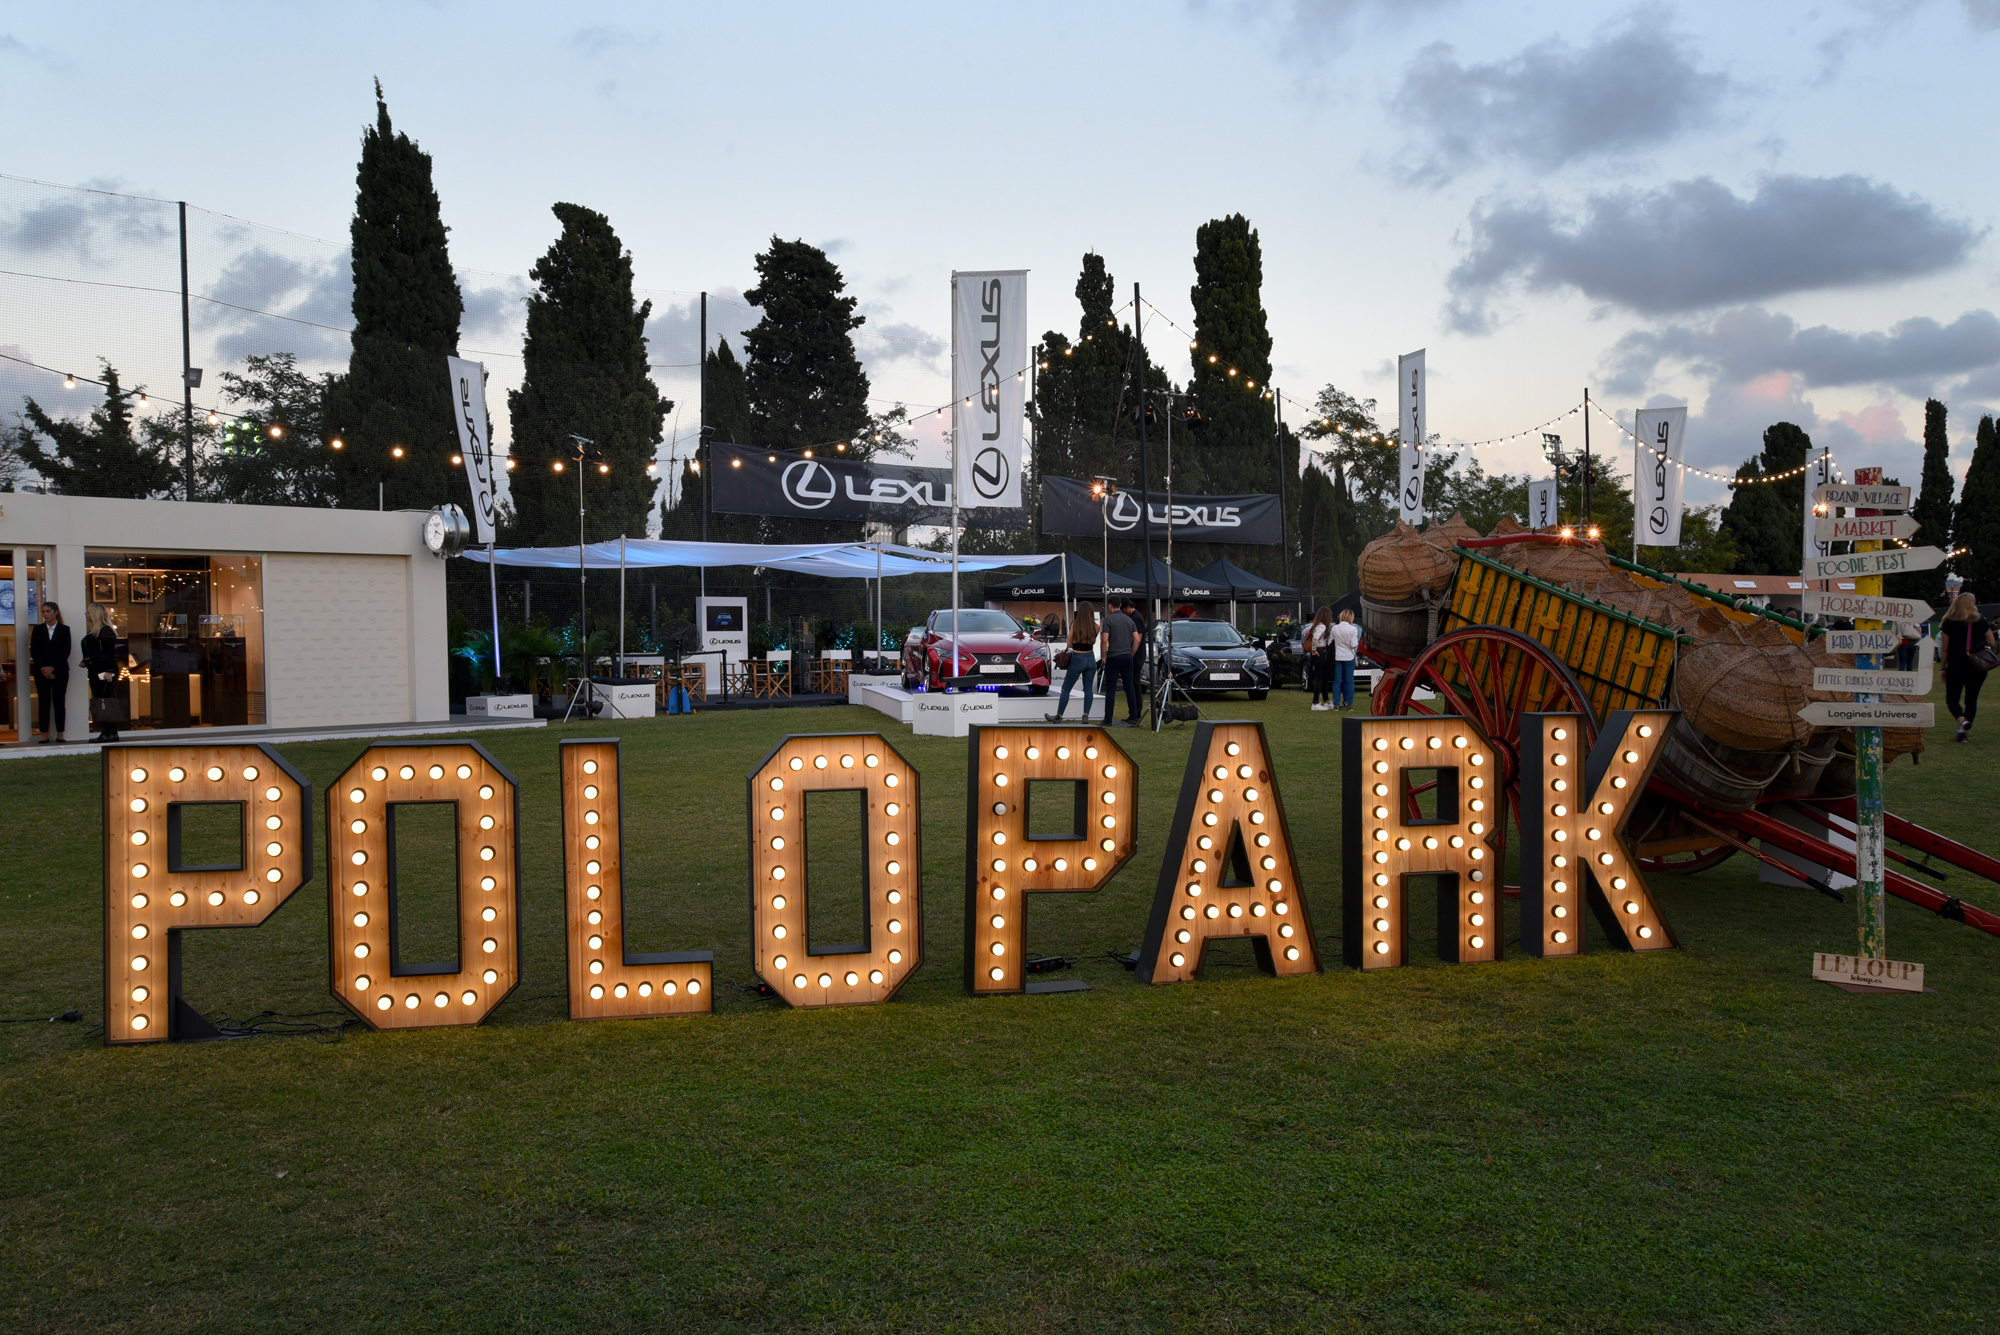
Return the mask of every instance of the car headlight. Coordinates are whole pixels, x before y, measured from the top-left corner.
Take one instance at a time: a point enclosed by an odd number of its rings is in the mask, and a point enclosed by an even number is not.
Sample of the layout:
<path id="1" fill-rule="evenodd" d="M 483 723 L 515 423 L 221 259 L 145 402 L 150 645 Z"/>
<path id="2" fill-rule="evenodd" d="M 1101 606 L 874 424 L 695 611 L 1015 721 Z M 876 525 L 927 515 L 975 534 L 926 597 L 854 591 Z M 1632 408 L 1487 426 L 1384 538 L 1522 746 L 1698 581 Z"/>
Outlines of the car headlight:
<path id="1" fill-rule="evenodd" d="M 1247 660 L 1250 667 L 1268 670 L 1270 663 L 1268 658 L 1265 654 L 1259 653 Z"/>

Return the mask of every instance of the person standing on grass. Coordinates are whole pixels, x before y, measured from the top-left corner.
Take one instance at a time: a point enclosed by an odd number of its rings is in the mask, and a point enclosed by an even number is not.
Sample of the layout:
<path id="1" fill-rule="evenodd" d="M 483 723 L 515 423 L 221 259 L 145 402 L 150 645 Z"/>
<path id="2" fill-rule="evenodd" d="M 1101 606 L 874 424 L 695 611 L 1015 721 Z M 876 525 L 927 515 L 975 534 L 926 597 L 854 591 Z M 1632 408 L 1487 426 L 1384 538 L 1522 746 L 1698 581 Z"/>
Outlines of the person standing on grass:
<path id="1" fill-rule="evenodd" d="M 30 639 L 30 666 L 38 701 L 38 728 L 41 744 L 63 741 L 66 730 L 66 697 L 72 649 L 71 631 L 63 621 L 59 605 L 53 602 L 43 602 L 40 623 L 33 628 Z"/>
<path id="2" fill-rule="evenodd" d="M 1306 678 L 1312 694 L 1310 709 L 1317 712 L 1331 709 L 1331 680 L 1332 616 L 1330 607 L 1321 607 L 1306 630 L 1302 642 Z"/>
<path id="3" fill-rule="evenodd" d="M 1945 665 L 1946 702 L 1948 710 L 1958 724 L 1954 742 L 1965 742 L 1976 715 L 1978 696 L 1988 674 L 1988 668 L 1977 660 L 1982 651 L 1996 649 L 1996 633 L 1991 623 L 1981 616 L 1974 595 L 1961 592 L 1954 600 L 1942 623 L 1941 634 Z"/>
<path id="4" fill-rule="evenodd" d="M 1128 704 L 1128 717 L 1120 726 L 1136 726 L 1140 716 L 1135 657 L 1140 644 L 1140 633 L 1134 620 L 1124 609 L 1114 609 L 1105 614 L 1100 639 L 1100 656 L 1104 664 L 1103 693 L 1106 703 L 1105 724 L 1111 726 L 1119 682 L 1123 682 Z"/>
<path id="5" fill-rule="evenodd" d="M 1094 696 L 1094 676 L 1097 664 L 1095 651 L 1098 634 L 1095 614 L 1087 607 L 1079 607 L 1071 619 L 1066 651 L 1068 656 L 1057 711 L 1044 717 L 1049 722 L 1061 722 L 1075 684 L 1080 678 L 1083 685 L 1082 719 L 1088 720 L 1092 712 Z"/>
<path id="6" fill-rule="evenodd" d="M 1345 711 L 1352 708 L 1354 701 L 1355 671 L 1361 632 L 1354 622 L 1354 612 L 1350 609 L 1343 609 L 1332 629 L 1335 708 Z"/>

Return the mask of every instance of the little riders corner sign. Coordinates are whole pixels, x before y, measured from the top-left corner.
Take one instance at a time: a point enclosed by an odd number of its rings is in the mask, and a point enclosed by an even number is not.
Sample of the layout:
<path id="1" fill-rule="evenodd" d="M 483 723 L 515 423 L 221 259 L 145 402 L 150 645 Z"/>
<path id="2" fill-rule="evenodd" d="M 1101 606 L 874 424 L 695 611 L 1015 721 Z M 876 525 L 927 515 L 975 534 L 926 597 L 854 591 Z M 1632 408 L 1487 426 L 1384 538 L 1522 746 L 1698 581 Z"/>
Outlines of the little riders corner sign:
<path id="1" fill-rule="evenodd" d="M 476 743 L 370 744 L 325 793 L 330 991 L 365 1025 L 376 1030 L 479 1024 L 523 980 L 519 789 L 512 775 Z M 124 1045 L 208 1036 L 214 1031 L 180 996 L 182 935 L 196 929 L 259 926 L 315 876 L 313 785 L 265 745 L 129 745 L 102 752 L 105 1041 Z M 746 778 L 749 926 L 754 972 L 788 1005 L 805 1008 L 886 1003 L 925 959 L 920 773 L 876 733 L 786 737 Z M 1406 964 L 1409 878 L 1436 880 L 1438 955 L 1450 963 L 1502 957 L 1496 825 L 1505 815 L 1494 748 L 1466 719 L 1424 716 L 1344 720 L 1343 915 L 1346 963 L 1370 971 Z M 1095 893 L 1137 854 L 1136 765 L 1101 727 L 974 726 L 968 742 L 963 970 L 969 996 L 1028 993 L 1029 903 L 1039 893 Z M 1282 977 L 1322 970 L 1286 807 L 1261 723 L 1203 722 L 1194 733 L 1140 951 L 1138 977 L 1156 985 L 1200 978 L 1209 941 L 1247 937 L 1263 970 Z M 1657 756 L 1672 711 L 1615 712 L 1587 752 L 1577 715 L 1528 715 L 1521 748 L 1521 947 L 1532 957 L 1571 956 L 1583 949 L 1586 906 L 1615 947 L 1652 951 L 1676 944 L 1646 886 L 1624 829 Z M 714 1008 L 711 952 L 635 953 L 624 939 L 623 801 L 616 739 L 561 742 L 559 776 L 569 1015 L 575 1020 L 708 1013 Z M 418 964 L 400 958 L 395 813 L 409 803 L 450 804 L 455 814 L 460 951 L 453 962 Z M 808 945 L 804 813 L 808 793 L 851 789 L 862 797 L 862 941 L 815 954 Z M 231 865 L 188 865 L 180 852 L 183 811 L 222 803 L 241 813 L 239 854 Z M 1030 783 L 1066 783 L 1076 795 L 1067 828 L 1029 833 L 1025 797 Z"/>

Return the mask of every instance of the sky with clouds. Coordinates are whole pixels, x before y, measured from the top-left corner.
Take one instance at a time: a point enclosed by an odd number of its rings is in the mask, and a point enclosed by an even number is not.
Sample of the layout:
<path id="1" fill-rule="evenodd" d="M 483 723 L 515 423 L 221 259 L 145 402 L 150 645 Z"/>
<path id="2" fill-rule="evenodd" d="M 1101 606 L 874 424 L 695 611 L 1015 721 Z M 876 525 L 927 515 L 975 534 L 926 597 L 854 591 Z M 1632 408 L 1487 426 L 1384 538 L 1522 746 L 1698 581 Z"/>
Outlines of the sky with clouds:
<path id="1" fill-rule="evenodd" d="M 1077 260 L 1087 248 L 1186 328 L 1195 228 L 1239 210 L 1261 231 L 1277 385 L 1305 402 L 1324 384 L 1387 399 L 1395 353 L 1428 348 L 1431 426 L 1449 440 L 1488 440 L 1532 427 L 1576 404 L 1587 384 L 1608 410 L 1688 403 L 1690 460 L 1733 469 L 1773 420 L 1799 422 L 1850 467 L 1876 462 L 1914 481 L 1925 397 L 1946 401 L 1961 475 L 1978 415 L 2000 405 L 2000 340 L 1985 108 L 2000 37 L 2000 0 L 1826 0 L 1818 5 L 1490 3 L 1449 0 L 1195 0 L 1177 4 L 550 6 L 428 4 L 97 6 L 87 24 L 58 6 L 0 16 L 0 107 L 12 132 L 0 173 L 104 194 L 0 183 L 0 352 L 85 373 L 111 355 L 131 378 L 166 388 L 179 367 L 173 210 L 124 195 L 190 202 L 197 361 L 219 369 L 279 347 L 329 366 L 343 357 L 354 162 L 379 75 L 395 122 L 431 153 L 468 309 L 461 342 L 487 360 L 500 389 L 517 380 L 523 276 L 553 236 L 555 200 L 603 210 L 634 253 L 658 378 L 691 432 L 696 292 L 709 290 L 712 333 L 747 326 L 752 255 L 775 234 L 826 246 L 868 317 L 857 337 L 881 403 L 933 407 L 948 397 L 948 276 L 954 268 L 1030 268 L 1033 327 L 1073 330 Z M 0 361 L 0 401 L 51 395 L 48 376 Z M 1186 370 L 1178 333 L 1149 315 L 1148 343 L 1177 376 Z M 1540 457 L 1527 440 L 1485 451 L 1489 468 L 1526 472 Z M 1720 486 L 1691 479 L 1691 501 L 1719 500 Z"/>

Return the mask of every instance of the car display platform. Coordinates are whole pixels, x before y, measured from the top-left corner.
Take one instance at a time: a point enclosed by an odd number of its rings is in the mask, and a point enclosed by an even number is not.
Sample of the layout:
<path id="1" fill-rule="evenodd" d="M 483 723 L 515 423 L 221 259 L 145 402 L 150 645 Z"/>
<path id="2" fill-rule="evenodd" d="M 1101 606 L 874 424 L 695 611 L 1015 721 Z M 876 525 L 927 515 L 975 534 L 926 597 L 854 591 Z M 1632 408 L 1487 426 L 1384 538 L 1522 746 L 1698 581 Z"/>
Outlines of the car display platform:
<path id="1" fill-rule="evenodd" d="M 1017 696 L 981 691 L 957 692 L 909 692 L 897 684 L 870 682 L 854 689 L 855 701 L 912 726 L 917 735 L 966 737 L 972 724 L 1039 723 L 1056 707 L 1057 695 Z M 1080 702 L 1080 695 L 1071 701 L 1073 710 Z"/>

